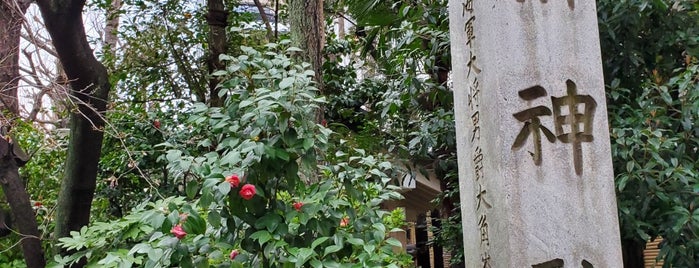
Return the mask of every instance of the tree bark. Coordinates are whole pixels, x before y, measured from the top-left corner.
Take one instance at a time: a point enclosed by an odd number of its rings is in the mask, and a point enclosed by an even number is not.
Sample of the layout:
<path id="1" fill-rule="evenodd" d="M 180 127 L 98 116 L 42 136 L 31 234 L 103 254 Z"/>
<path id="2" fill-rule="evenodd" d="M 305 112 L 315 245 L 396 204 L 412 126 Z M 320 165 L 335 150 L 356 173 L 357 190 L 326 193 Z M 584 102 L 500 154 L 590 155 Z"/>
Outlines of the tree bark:
<path id="1" fill-rule="evenodd" d="M 17 88 L 19 77 L 19 52 L 20 36 L 25 13 L 31 2 L 27 0 L 0 0 L 0 106 L 15 115 L 19 115 L 19 108 L 17 94 Z"/>
<path id="2" fill-rule="evenodd" d="M 14 221 L 21 236 L 21 246 L 26 265 L 31 268 L 38 267 L 45 267 L 45 259 L 35 215 L 30 202 L 30 198 L 18 173 L 18 163 L 13 153 L 12 146 L 19 146 L 10 142 L 4 137 L 0 136 L 0 184 L 11 209 Z M 8 111 L 9 119 L 2 122 L 2 127 L 9 127 L 19 115 L 19 105 L 17 93 L 17 87 L 20 79 L 19 68 L 19 50 L 21 31 L 25 13 L 31 1 L 19 0 L 0 0 L 0 112 Z"/>
<path id="3" fill-rule="evenodd" d="M 18 172 L 18 165 L 16 157 L 13 153 L 12 146 L 19 146 L 10 142 L 3 137 L 0 137 L 0 181 L 7 200 L 10 206 L 15 224 L 21 236 L 21 245 L 26 265 L 30 268 L 41 267 L 45 267 L 46 264 L 43 250 L 41 244 L 40 236 L 34 212 L 31 205 L 29 196 L 26 191 Z"/>
<path id="4" fill-rule="evenodd" d="M 315 80 L 320 91 L 323 92 L 322 70 L 323 58 L 323 50 L 325 42 L 325 22 L 323 8 L 323 0 L 293 0 L 289 2 L 290 33 L 293 44 L 306 52 L 302 59 L 312 64 L 315 75 Z"/>
<path id="5" fill-rule="evenodd" d="M 91 204 L 96 186 L 97 168 L 102 148 L 104 120 L 103 114 L 106 110 L 107 99 L 110 87 L 106 68 L 93 56 L 93 52 L 87 41 L 82 16 L 82 10 L 85 4 L 85 0 L 37 0 L 43 19 L 66 75 L 70 83 L 70 97 L 77 107 L 70 117 L 70 137 L 65 168 L 65 176 L 59 194 L 56 215 L 55 239 L 69 236 L 71 231 L 76 231 L 89 223 Z M 66 253 L 59 249 L 62 254 Z"/>
<path id="6" fill-rule="evenodd" d="M 118 39 L 117 33 L 119 25 L 119 11 L 122 5 L 121 0 L 112 0 L 111 5 L 106 12 L 106 19 L 105 28 L 103 34 L 103 46 L 106 51 L 107 56 L 108 54 L 107 64 L 110 70 L 113 70 L 115 62 L 116 51 Z"/>
<path id="7" fill-rule="evenodd" d="M 209 46 L 209 57 L 207 62 L 207 66 L 209 71 L 209 104 L 213 107 L 219 107 L 223 106 L 223 98 L 219 97 L 218 89 L 216 88 L 220 81 L 218 77 L 210 76 L 213 72 L 224 69 L 225 65 L 219 60 L 219 55 L 226 53 L 228 46 L 227 38 L 225 29 L 228 25 L 227 21 L 228 13 L 225 9 L 223 0 L 207 0 L 208 11 L 207 16 L 207 22 L 209 26 L 208 40 Z"/>

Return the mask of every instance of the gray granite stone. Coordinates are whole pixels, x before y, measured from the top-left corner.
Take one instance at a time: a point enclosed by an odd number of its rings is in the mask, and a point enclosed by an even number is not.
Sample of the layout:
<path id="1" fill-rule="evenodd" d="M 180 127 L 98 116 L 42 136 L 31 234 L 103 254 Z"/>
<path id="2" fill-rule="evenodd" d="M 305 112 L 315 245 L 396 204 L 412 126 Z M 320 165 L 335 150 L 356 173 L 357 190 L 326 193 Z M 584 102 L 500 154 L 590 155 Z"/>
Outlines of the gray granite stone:
<path id="1" fill-rule="evenodd" d="M 449 0 L 453 74 L 460 183 L 466 262 L 466 267 L 622 267 L 619 232 L 598 32 L 595 1 L 570 0 Z"/>

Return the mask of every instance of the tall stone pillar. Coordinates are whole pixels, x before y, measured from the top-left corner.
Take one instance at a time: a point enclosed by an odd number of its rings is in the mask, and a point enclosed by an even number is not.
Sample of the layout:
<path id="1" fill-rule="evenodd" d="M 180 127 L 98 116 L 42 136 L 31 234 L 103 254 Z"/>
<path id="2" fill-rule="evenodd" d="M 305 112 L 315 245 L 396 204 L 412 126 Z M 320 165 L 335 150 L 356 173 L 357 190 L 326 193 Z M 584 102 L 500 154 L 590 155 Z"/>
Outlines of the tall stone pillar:
<path id="1" fill-rule="evenodd" d="M 450 0 L 449 5 L 460 184 L 466 263 L 466 267 L 595 267 L 604 268 L 623 267 L 613 175 L 595 1 L 581 0 Z"/>

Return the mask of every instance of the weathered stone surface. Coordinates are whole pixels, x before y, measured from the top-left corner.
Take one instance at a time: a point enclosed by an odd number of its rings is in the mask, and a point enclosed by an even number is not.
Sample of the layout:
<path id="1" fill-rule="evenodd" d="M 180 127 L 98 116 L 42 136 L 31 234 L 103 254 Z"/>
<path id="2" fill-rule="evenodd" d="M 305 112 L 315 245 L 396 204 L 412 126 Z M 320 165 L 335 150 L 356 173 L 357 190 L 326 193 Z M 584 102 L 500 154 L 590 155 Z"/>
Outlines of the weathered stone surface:
<path id="1" fill-rule="evenodd" d="M 595 1 L 566 0 L 450 0 L 450 7 L 453 75 L 462 209 L 467 267 L 622 267 L 617 210 L 615 197 L 602 69 L 597 25 Z"/>

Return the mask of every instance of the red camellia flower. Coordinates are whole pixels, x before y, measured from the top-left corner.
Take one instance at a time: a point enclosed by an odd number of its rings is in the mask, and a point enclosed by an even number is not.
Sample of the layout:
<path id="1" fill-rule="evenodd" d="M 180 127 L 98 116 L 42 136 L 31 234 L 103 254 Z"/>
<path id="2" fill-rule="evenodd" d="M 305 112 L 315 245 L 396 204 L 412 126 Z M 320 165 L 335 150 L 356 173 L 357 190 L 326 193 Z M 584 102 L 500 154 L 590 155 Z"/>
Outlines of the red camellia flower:
<path id="1" fill-rule="evenodd" d="M 304 204 L 301 202 L 295 202 L 293 205 L 293 206 L 296 210 L 300 212 L 302 207 Z"/>
<path id="2" fill-rule="evenodd" d="M 256 193 L 256 189 L 254 185 L 250 184 L 245 184 L 241 189 L 239 193 L 242 198 L 246 200 L 249 200 L 253 198 Z"/>
<path id="3" fill-rule="evenodd" d="M 235 249 L 231 251 L 229 257 L 232 260 L 236 258 L 237 256 L 238 254 L 239 256 L 239 251 L 236 249 Z"/>
<path id="4" fill-rule="evenodd" d="M 43 204 L 41 202 L 37 201 L 34 203 L 35 208 L 36 207 L 41 207 Z"/>
<path id="5" fill-rule="evenodd" d="M 346 227 L 349 223 L 349 218 L 347 217 L 345 217 L 341 219 L 340 224 L 341 227 Z"/>
<path id="6" fill-rule="evenodd" d="M 159 120 L 154 120 L 153 122 L 153 126 L 157 129 L 159 129 L 161 126 L 161 124 Z"/>
<path id="7" fill-rule="evenodd" d="M 171 233 L 175 235 L 178 239 L 183 239 L 187 234 L 179 224 L 178 224 L 171 229 Z"/>
<path id="8" fill-rule="evenodd" d="M 236 188 L 239 186 L 240 180 L 239 176 L 237 174 L 233 174 L 225 178 L 225 181 L 229 182 L 232 188 Z"/>

